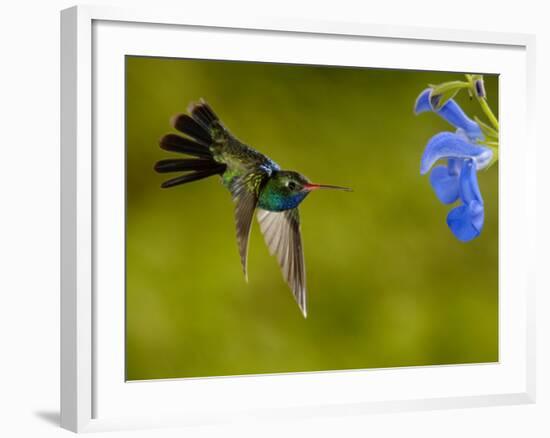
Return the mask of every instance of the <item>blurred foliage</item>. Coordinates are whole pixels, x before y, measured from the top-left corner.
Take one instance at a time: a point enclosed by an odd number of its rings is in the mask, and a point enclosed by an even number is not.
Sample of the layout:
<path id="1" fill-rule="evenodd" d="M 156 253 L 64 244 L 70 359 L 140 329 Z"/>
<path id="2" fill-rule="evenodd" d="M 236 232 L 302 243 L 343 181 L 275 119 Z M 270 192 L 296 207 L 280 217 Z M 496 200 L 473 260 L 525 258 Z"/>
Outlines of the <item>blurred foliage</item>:
<path id="1" fill-rule="evenodd" d="M 465 245 L 455 239 L 444 221 L 450 208 L 439 203 L 427 179 L 419 174 L 420 156 L 428 139 L 439 131 L 453 129 L 434 114 L 412 115 L 415 98 L 429 84 L 464 78 L 461 74 L 451 73 L 189 60 L 161 58 L 126 57 L 127 160 L 127 284 L 126 347 L 128 380 L 485 362 L 498 361 L 498 165 L 478 175 L 486 205 L 486 223 L 481 237 Z M 278 162 L 284 168 L 300 171 L 316 182 L 351 186 L 355 192 L 315 192 L 300 206 L 307 271 L 309 314 L 304 320 L 281 274 L 276 260 L 269 255 L 256 223 L 253 227 L 249 253 L 249 283 L 244 282 L 236 245 L 231 197 L 216 177 L 167 190 L 158 188 L 164 177 L 153 172 L 154 161 L 171 156 L 157 147 L 160 136 L 171 131 L 169 119 L 203 96 L 235 136 Z M 498 77 L 485 76 L 489 104 L 498 112 Z M 470 116 L 484 117 L 477 103 L 461 93 L 456 99 Z"/>

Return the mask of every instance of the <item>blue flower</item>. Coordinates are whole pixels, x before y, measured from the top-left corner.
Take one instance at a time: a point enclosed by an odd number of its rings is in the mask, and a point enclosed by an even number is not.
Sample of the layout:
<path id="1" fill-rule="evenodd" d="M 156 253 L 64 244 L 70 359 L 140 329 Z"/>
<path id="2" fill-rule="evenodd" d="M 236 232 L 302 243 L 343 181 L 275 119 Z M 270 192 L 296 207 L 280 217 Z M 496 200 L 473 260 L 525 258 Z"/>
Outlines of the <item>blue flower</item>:
<path id="1" fill-rule="evenodd" d="M 427 111 L 433 111 L 444 119 L 456 128 L 463 130 L 463 131 L 471 141 L 482 140 L 484 137 L 480 127 L 475 121 L 470 119 L 453 99 L 449 99 L 440 109 L 434 109 L 434 99 L 432 96 L 432 88 L 427 88 L 419 95 L 416 101 L 414 110 L 416 115 Z"/>
<path id="2" fill-rule="evenodd" d="M 484 206 L 477 180 L 476 168 L 473 160 L 465 160 L 459 180 L 459 195 L 462 205 L 456 207 L 450 211 L 447 217 L 447 224 L 455 236 L 461 241 L 466 242 L 476 238 L 481 232 L 484 221 Z"/>
<path id="3" fill-rule="evenodd" d="M 470 141 L 459 130 L 457 133 L 447 132 L 438 133 L 429 140 L 421 159 L 421 166 L 420 170 L 421 174 L 426 174 L 435 163 L 441 159 L 471 159 L 475 161 L 477 169 L 485 168 L 491 160 L 493 154 L 491 149 L 481 146 Z M 457 165 L 453 162 L 453 169 Z"/>
<path id="4" fill-rule="evenodd" d="M 415 103 L 415 113 L 420 113 L 426 111 L 434 111 L 458 129 L 454 132 L 441 132 L 432 137 L 428 142 L 421 159 L 420 174 L 427 174 L 433 166 L 430 176 L 430 183 L 440 201 L 446 204 L 452 204 L 459 200 L 461 204 L 450 211 L 447 217 L 447 224 L 453 233 L 460 241 L 467 242 L 478 236 L 481 232 L 484 220 L 484 206 L 477 180 L 477 171 L 488 166 L 493 156 L 491 149 L 477 144 L 477 140 L 483 139 L 483 135 L 479 126 L 476 122 L 468 118 L 454 100 L 450 99 L 438 110 L 434 110 L 430 100 L 431 88 L 422 92 Z M 440 160 L 446 160 L 446 165 L 432 166 Z"/>

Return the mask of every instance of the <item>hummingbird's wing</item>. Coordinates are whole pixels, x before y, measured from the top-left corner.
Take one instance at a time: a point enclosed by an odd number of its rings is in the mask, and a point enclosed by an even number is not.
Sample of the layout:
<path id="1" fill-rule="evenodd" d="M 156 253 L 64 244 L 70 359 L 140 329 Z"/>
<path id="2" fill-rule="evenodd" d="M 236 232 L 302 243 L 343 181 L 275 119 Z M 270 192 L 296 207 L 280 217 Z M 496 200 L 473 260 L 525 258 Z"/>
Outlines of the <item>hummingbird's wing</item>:
<path id="1" fill-rule="evenodd" d="M 259 190 L 266 178 L 270 175 L 262 170 L 258 170 L 247 173 L 241 177 L 236 177 L 231 184 L 230 189 L 235 205 L 236 234 L 243 271 L 247 280 L 247 262 L 248 246 L 251 226 L 253 217 L 258 201 Z"/>
<path id="2" fill-rule="evenodd" d="M 301 238 L 299 213 L 297 208 L 278 212 L 274 212 L 261 209 L 258 209 L 257 216 L 258 221 L 271 255 L 276 255 L 285 280 L 290 287 L 296 300 L 304 316 L 307 317 L 306 300 L 306 281 L 304 257 Z"/>

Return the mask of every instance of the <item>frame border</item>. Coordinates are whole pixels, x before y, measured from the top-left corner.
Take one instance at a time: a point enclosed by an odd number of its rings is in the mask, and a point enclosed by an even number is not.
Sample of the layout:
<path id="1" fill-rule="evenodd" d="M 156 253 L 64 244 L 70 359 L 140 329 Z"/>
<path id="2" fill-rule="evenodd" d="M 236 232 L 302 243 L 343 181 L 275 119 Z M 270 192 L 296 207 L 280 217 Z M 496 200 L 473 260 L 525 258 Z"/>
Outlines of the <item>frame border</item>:
<path id="1" fill-rule="evenodd" d="M 92 54 L 92 22 L 98 20 L 233 29 L 355 36 L 513 46 L 523 48 L 526 52 L 527 92 L 527 143 L 530 150 L 535 152 L 534 114 L 535 92 L 535 35 L 526 34 L 371 24 L 356 22 L 314 21 L 289 18 L 245 16 L 228 22 L 227 17 L 159 9 L 138 10 L 101 6 L 74 6 L 61 11 L 61 269 L 61 427 L 76 432 L 124 428 L 122 423 L 94 419 L 94 348 L 93 323 L 94 305 L 92 292 L 94 275 L 93 260 L 94 196 L 92 184 L 94 169 L 92 141 Z M 469 397 L 455 397 L 394 403 L 370 403 L 364 407 L 336 409 L 334 415 L 373 412 L 393 412 L 409 410 L 443 409 L 533 403 L 536 391 L 535 348 L 535 266 L 531 266 L 527 294 L 527 386 L 526 393 Z M 532 233 L 529 238 L 531 251 L 535 251 L 535 240 Z M 527 185 L 534 187 L 536 176 L 531 175 Z M 535 223 L 534 215 L 529 229 L 534 233 Z M 530 160 L 535 163 L 536 158 L 534 152 Z"/>

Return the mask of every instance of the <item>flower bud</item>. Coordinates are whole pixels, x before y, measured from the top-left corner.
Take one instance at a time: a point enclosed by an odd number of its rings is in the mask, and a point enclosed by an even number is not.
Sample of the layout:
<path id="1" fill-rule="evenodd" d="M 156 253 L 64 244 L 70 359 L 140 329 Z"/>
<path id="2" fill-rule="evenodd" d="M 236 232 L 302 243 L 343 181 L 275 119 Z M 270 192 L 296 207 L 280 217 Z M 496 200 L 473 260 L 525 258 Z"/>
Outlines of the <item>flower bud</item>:
<path id="1" fill-rule="evenodd" d="M 483 78 L 481 77 L 477 78 L 474 82 L 474 86 L 476 95 L 478 98 L 484 98 L 487 96 L 486 95 Z"/>

